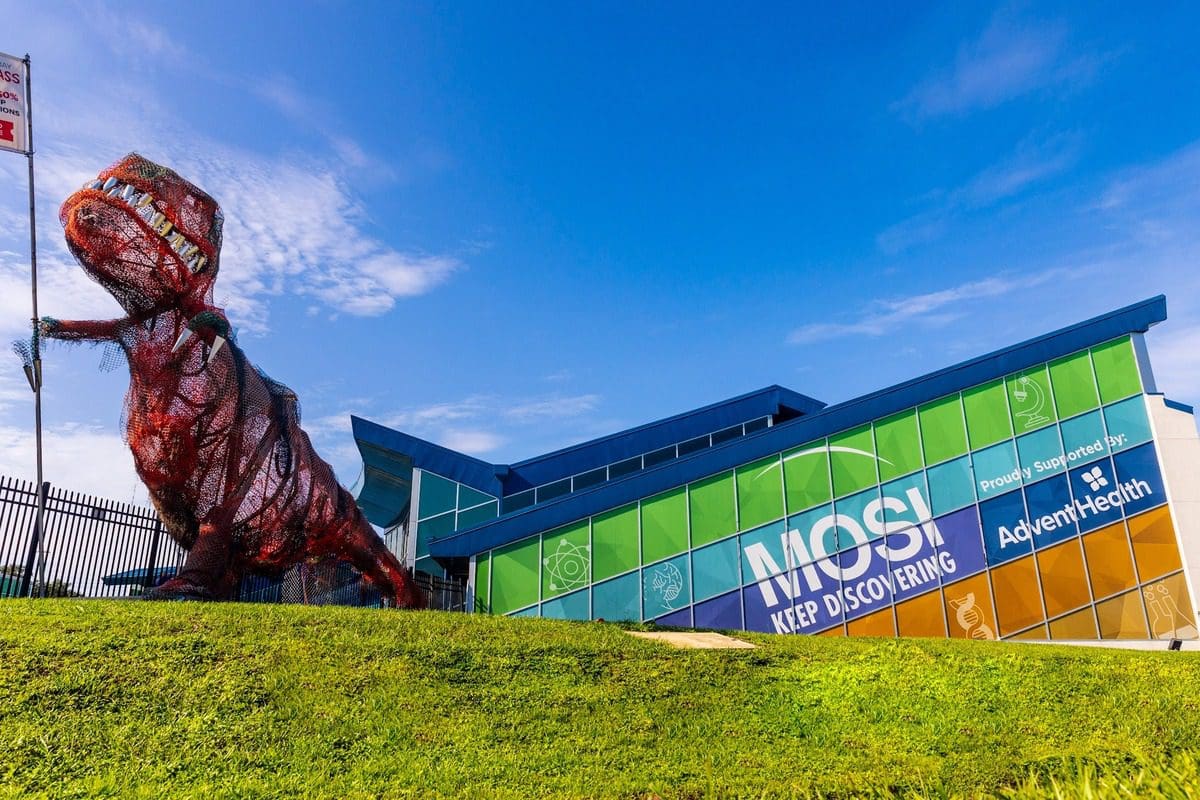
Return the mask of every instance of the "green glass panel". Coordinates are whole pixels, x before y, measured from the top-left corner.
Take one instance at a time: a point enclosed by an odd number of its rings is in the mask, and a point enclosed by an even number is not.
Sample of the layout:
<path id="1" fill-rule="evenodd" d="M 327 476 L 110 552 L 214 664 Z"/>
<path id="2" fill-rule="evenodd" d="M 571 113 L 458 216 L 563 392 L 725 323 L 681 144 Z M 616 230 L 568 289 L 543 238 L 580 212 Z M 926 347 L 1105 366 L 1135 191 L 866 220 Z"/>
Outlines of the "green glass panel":
<path id="1" fill-rule="evenodd" d="M 1056 417 L 1047 368 L 1043 365 L 1008 377 L 1006 381 L 1014 432 L 1018 435 L 1041 428 L 1055 421 Z"/>
<path id="2" fill-rule="evenodd" d="M 642 563 L 649 563 L 684 551 L 688 545 L 687 522 L 687 509 L 685 489 L 682 487 L 657 495 L 642 502 L 641 512 Z"/>
<path id="3" fill-rule="evenodd" d="M 784 516 L 783 468 L 778 455 L 737 469 L 738 528 L 744 530 Z M 692 523 L 692 547 L 715 540 L 720 536 L 698 537 L 695 507 L 693 502 Z"/>
<path id="4" fill-rule="evenodd" d="M 1088 352 L 1084 351 L 1049 363 L 1049 367 L 1055 403 L 1059 418 L 1064 419 L 1096 408 L 1099 404 L 1092 364 Z"/>
<path id="5" fill-rule="evenodd" d="M 963 414 L 959 396 L 955 394 L 926 404 L 918 409 L 922 443 L 926 464 L 935 464 L 965 454 L 968 449 Z"/>
<path id="6" fill-rule="evenodd" d="M 996 381 L 966 390 L 962 394 L 963 403 L 970 446 L 971 450 L 977 450 L 1011 437 L 1013 433 L 1003 380 Z"/>
<path id="7" fill-rule="evenodd" d="M 458 484 L 429 472 L 422 471 L 420 476 L 418 514 L 418 519 L 434 516 L 456 508 Z"/>
<path id="8" fill-rule="evenodd" d="M 1105 404 L 1128 397 L 1141 391 L 1141 383 L 1131 340 L 1127 337 L 1092 348 L 1092 356 L 1098 381 L 1101 400 Z"/>
<path id="9" fill-rule="evenodd" d="M 492 612 L 496 614 L 505 614 L 538 602 L 540 538 L 535 536 L 493 551 L 491 600 Z"/>
<path id="10" fill-rule="evenodd" d="M 829 502 L 832 498 L 829 471 L 828 453 L 825 441 L 817 441 L 783 454 L 783 466 L 786 491 L 785 495 L 788 514 Z"/>
<path id="11" fill-rule="evenodd" d="M 853 493 L 878 483 L 874 443 L 871 426 L 867 424 L 829 437 L 831 469 L 833 481 L 834 496 L 838 497 Z"/>
<path id="12" fill-rule="evenodd" d="M 542 548 L 542 600 L 583 588 L 590 582 L 590 571 L 591 559 L 588 520 L 544 534 Z"/>
<path id="13" fill-rule="evenodd" d="M 638 533 L 638 511 L 636 503 L 620 509 L 615 510 L 593 518 L 592 548 L 593 562 L 593 581 L 598 581 L 639 567 Z"/>
<path id="14" fill-rule="evenodd" d="M 491 501 L 496 501 L 496 497 L 475 490 L 465 485 L 459 485 L 458 506 L 459 510 L 473 507 Z"/>
<path id="15" fill-rule="evenodd" d="M 481 523 L 495 518 L 498 514 L 498 502 L 494 500 L 488 503 L 458 513 L 457 525 L 457 529 L 465 529 Z"/>
<path id="16" fill-rule="evenodd" d="M 874 429 L 877 454 L 880 460 L 879 465 L 880 479 L 886 480 L 914 472 L 923 466 L 916 414 L 915 409 L 900 413 L 876 422 Z"/>
<path id="17" fill-rule="evenodd" d="M 728 472 L 690 484 L 688 493 L 691 528 L 692 546 L 711 542 L 737 531 L 734 488 L 734 473 Z M 780 505 L 782 495 L 780 486 Z"/>
<path id="18" fill-rule="evenodd" d="M 490 550 L 477 556 L 476 557 L 474 593 L 475 611 L 482 613 L 490 613 L 490 601 L 489 597 L 490 585 Z"/>

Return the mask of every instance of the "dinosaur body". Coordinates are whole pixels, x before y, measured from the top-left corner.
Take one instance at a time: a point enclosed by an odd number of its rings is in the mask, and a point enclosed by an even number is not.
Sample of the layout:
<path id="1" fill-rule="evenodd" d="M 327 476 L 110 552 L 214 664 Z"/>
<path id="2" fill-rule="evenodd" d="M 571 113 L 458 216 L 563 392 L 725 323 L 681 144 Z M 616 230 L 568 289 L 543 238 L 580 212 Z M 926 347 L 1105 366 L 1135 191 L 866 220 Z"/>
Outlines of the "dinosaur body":
<path id="1" fill-rule="evenodd" d="M 154 597 L 226 598 L 246 571 L 273 575 L 299 562 L 333 556 L 352 563 L 389 598 L 402 607 L 418 607 L 422 599 L 409 574 L 389 552 L 301 428 L 297 395 L 255 368 L 231 337 L 224 314 L 212 305 L 212 287 L 219 263 L 222 217 L 212 198 L 173 172 L 131 154 L 65 201 L 60 213 L 69 247 L 87 272 L 113 294 L 128 315 L 112 321 L 42 321 L 42 335 L 59 339 L 117 342 L 128 357 L 131 381 L 126 401 L 125 433 L 138 471 L 171 536 L 190 552 L 180 573 L 155 591 Z"/>

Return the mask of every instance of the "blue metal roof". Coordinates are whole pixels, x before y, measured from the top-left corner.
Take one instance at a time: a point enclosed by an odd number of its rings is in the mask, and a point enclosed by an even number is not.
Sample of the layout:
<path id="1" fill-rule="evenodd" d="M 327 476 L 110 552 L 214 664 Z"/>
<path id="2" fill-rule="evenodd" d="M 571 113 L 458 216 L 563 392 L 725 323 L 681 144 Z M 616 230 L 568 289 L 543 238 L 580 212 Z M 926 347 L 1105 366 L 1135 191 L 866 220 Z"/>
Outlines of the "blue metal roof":
<path id="1" fill-rule="evenodd" d="M 510 465 L 492 464 L 352 415 L 352 431 L 364 462 L 363 484 L 357 499 L 370 521 L 386 528 L 404 515 L 410 501 L 412 468 L 416 466 L 494 496 L 500 497 L 756 419 L 783 414 L 788 417 L 816 412 L 826 404 L 780 386 L 774 385 L 747 394 Z"/>
<path id="2" fill-rule="evenodd" d="M 799 418 L 698 453 L 599 486 L 518 511 L 431 542 L 431 554 L 439 558 L 464 557 L 494 548 L 755 460 L 1021 370 L 1130 333 L 1142 332 L 1167 318 L 1165 296 L 1160 295 L 1071 326 Z"/>

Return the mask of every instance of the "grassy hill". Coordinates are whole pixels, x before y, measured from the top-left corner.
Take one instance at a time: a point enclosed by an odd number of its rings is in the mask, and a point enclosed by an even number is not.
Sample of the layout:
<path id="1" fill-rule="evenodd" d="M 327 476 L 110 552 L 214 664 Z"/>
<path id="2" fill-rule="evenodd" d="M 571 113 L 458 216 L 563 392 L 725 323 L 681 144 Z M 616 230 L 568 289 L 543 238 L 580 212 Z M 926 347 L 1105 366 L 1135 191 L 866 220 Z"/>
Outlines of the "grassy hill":
<path id="1" fill-rule="evenodd" d="M 1200 791 L 1200 657 L 1187 653 L 1136 653 L 1025 645 L 923 640 L 855 640 L 747 635 L 757 650 L 683 651 L 630 637 L 608 624 L 293 606 L 0 600 L 0 796 L 289 797 L 557 797 L 672 798 L 978 794 L 1016 786 L 1017 796 L 1042 796 L 1063 780 L 1069 794 L 1099 788 L 1101 796 L 1157 789 L 1168 796 Z"/>

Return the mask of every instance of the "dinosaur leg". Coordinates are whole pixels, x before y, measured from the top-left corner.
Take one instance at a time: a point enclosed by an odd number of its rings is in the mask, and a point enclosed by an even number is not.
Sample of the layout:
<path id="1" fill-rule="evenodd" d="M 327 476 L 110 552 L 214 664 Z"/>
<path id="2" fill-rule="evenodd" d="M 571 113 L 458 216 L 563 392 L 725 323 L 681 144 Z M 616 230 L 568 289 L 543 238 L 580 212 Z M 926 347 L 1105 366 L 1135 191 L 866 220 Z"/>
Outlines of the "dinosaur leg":
<path id="1" fill-rule="evenodd" d="M 236 587 L 240 573 L 232 562 L 231 542 L 227 531 L 208 523 L 200 525 L 198 535 L 179 574 L 147 594 L 148 599 L 179 599 L 220 600 L 227 599 Z"/>
<path id="2" fill-rule="evenodd" d="M 344 554 L 364 576 L 399 608 L 424 608 L 425 598 L 408 571 L 400 564 L 381 539 L 361 516 L 357 515 L 347 525 L 343 540 Z"/>

